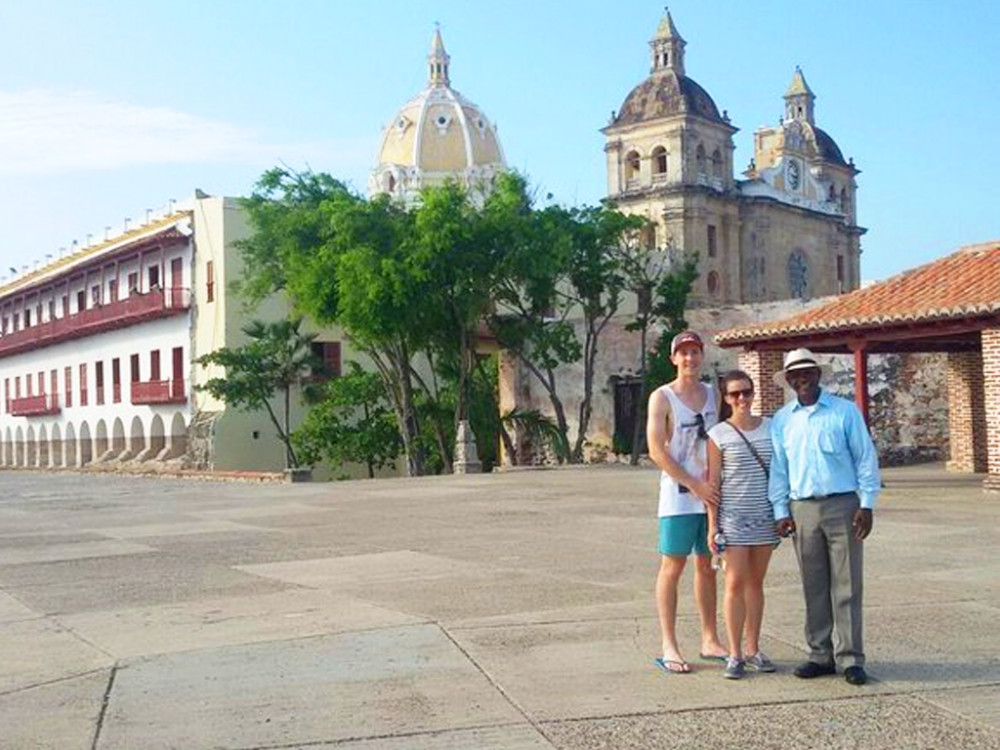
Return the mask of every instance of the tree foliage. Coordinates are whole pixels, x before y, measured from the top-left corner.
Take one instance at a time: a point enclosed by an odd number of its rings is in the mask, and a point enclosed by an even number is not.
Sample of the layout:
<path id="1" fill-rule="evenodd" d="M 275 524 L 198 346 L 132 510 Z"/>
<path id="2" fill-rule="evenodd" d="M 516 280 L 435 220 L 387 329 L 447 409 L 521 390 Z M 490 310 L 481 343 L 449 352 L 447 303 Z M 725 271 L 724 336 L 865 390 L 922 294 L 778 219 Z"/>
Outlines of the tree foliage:
<path id="1" fill-rule="evenodd" d="M 403 447 L 391 408 L 380 380 L 376 374 L 363 370 L 357 362 L 347 361 L 347 373 L 341 377 L 329 379 L 322 385 L 319 397 L 308 413 L 301 427 L 292 434 L 293 442 L 301 459 L 310 464 L 325 460 L 336 468 L 352 463 L 365 465 L 369 478 L 374 478 L 376 470 L 392 465 Z"/>
<path id="2" fill-rule="evenodd" d="M 290 421 L 291 393 L 294 388 L 306 385 L 307 378 L 320 370 L 323 362 L 312 353 L 311 345 L 317 335 L 300 331 L 301 318 L 267 322 L 254 319 L 242 329 L 248 340 L 243 346 L 222 348 L 202 356 L 196 361 L 204 367 L 215 365 L 225 368 L 225 376 L 212 378 L 197 388 L 208 392 L 214 397 L 240 410 L 249 411 L 265 409 L 285 449 L 285 468 L 300 466 L 291 439 Z M 273 404 L 277 396 L 281 405 Z"/>
<path id="3" fill-rule="evenodd" d="M 240 245 L 247 273 L 240 290 L 253 303 L 278 290 L 287 294 L 298 313 L 307 315 L 321 325 L 339 324 L 352 344 L 371 361 L 393 413 L 411 476 L 429 469 L 449 470 L 457 422 L 470 418 L 479 444 L 493 450 L 500 441 L 511 442 L 497 404 L 495 378 L 485 378 L 476 344 L 485 325 L 500 346 L 515 356 L 549 397 L 561 455 L 580 462 L 590 423 L 597 357 L 602 335 L 634 284 L 624 261 L 645 220 L 618 212 L 611 204 L 568 208 L 557 205 L 538 207 L 525 179 L 517 174 L 499 175 L 485 199 L 476 200 L 453 182 L 424 190 L 417 205 L 409 206 L 384 195 L 365 200 L 328 175 L 273 169 L 263 175 L 253 195 L 244 201 L 254 235 Z M 583 389 L 577 405 L 577 434 L 570 439 L 565 397 L 572 396 L 558 379 L 559 367 L 575 362 L 583 368 Z"/>

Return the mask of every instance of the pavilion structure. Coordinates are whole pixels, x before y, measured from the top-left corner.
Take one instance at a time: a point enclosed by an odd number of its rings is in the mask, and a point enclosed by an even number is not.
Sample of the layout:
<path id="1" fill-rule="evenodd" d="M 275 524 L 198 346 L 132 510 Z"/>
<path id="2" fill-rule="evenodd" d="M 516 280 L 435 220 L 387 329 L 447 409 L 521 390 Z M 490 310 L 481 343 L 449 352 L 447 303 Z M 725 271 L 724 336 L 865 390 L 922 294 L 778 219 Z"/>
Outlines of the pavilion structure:
<path id="1" fill-rule="evenodd" d="M 869 354 L 896 353 L 947 353 L 948 374 L 950 452 L 949 471 L 985 472 L 984 488 L 1000 492 L 1000 240 L 964 247 L 944 258 L 842 296 L 822 305 L 787 319 L 726 330 L 714 337 L 721 347 L 742 347 L 739 364 L 758 384 L 757 410 L 770 415 L 785 401 L 783 390 L 772 382 L 773 374 L 781 370 L 784 353 L 802 346 L 819 353 L 849 354 L 854 356 L 856 401 L 868 421 L 867 363 Z"/>

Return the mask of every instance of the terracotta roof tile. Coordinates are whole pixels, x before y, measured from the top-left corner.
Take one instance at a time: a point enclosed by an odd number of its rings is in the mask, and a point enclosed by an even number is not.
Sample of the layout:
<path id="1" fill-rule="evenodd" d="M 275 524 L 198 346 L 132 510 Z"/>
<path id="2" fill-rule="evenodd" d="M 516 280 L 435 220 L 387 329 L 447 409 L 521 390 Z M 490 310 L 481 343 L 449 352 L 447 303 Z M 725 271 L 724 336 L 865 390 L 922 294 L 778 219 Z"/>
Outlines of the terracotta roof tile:
<path id="1" fill-rule="evenodd" d="M 720 345 L 729 346 L 785 335 L 813 332 L 830 332 L 872 325 L 934 321 L 994 314 L 1000 312 L 1000 240 L 966 246 L 944 258 L 902 273 L 889 279 L 838 297 L 829 302 L 790 318 L 720 332 L 715 338 Z"/>

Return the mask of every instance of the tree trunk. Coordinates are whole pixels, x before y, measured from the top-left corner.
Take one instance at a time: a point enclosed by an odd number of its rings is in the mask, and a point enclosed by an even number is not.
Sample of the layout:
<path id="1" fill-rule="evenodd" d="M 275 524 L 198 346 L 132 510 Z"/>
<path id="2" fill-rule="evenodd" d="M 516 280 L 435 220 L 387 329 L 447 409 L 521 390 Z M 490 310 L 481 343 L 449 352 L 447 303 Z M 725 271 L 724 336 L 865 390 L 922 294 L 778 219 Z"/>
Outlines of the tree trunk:
<path id="1" fill-rule="evenodd" d="M 555 384 L 555 376 L 553 370 L 548 368 L 544 375 L 534 363 L 529 360 L 522 351 L 516 351 L 517 355 L 531 373 L 545 389 L 555 414 L 556 426 L 560 434 L 563 444 L 568 451 L 569 444 L 568 429 L 564 406 L 558 396 Z M 556 457 L 560 465 L 565 460 L 561 454 Z"/>
<path id="2" fill-rule="evenodd" d="M 401 357 L 404 361 L 396 363 L 398 374 L 400 378 L 404 434 L 404 443 L 407 449 L 407 467 L 409 476 L 422 476 L 425 471 L 423 452 L 418 443 L 420 431 L 419 424 L 414 404 L 412 382 L 410 376 L 410 364 L 407 357 Z"/>
<path id="3" fill-rule="evenodd" d="M 504 453 L 508 460 L 510 465 L 514 466 L 518 465 L 518 459 L 516 451 L 516 447 L 510 435 L 501 421 L 499 425 L 500 438 L 504 447 Z"/>
<path id="4" fill-rule="evenodd" d="M 284 413 L 283 440 L 285 444 L 286 454 L 285 458 L 286 462 L 286 469 L 297 468 L 297 460 L 292 446 L 290 430 L 290 410 L 291 390 L 289 386 L 285 386 L 284 391 Z"/>
<path id="5" fill-rule="evenodd" d="M 584 345 L 584 382 L 583 397 L 580 404 L 577 435 L 571 456 L 571 462 L 580 463 L 583 459 L 583 450 L 592 410 L 592 398 L 594 374 L 594 367 L 597 350 L 597 334 L 592 321 L 588 321 Z"/>

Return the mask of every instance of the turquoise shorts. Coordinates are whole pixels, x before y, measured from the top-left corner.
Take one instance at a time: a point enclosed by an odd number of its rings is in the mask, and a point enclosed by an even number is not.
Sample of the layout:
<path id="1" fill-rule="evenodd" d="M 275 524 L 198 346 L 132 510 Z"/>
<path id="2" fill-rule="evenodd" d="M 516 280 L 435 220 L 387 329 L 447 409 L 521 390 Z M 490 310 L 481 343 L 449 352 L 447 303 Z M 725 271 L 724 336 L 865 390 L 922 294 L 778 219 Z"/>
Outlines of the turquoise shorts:
<path id="1" fill-rule="evenodd" d="M 709 557 L 710 553 L 707 542 L 707 513 L 694 513 L 659 517 L 659 551 L 661 555 L 681 557 L 687 557 L 693 552 L 698 555 Z"/>

